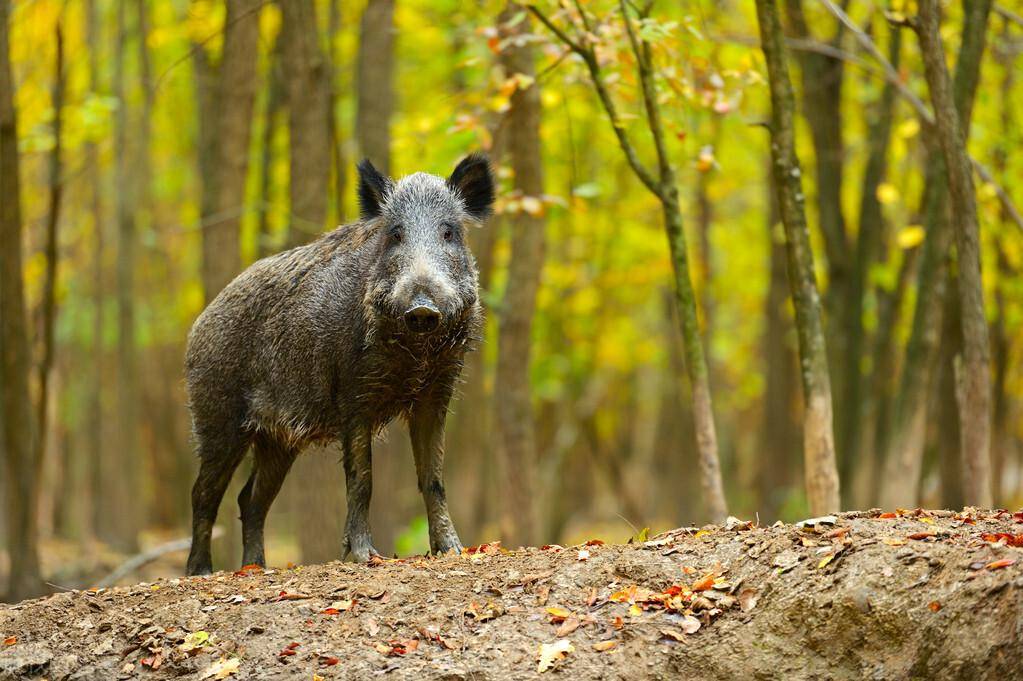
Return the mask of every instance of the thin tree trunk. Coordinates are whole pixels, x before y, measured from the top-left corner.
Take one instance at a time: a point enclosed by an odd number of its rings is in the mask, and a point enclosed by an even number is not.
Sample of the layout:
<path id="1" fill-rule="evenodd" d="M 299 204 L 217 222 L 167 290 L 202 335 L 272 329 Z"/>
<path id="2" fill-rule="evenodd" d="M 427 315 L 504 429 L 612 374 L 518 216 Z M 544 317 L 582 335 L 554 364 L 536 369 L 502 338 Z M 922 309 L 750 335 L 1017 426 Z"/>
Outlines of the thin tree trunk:
<path id="1" fill-rule="evenodd" d="M 30 355 L 22 275 L 22 232 L 16 112 L 14 106 L 14 83 L 11 69 L 9 40 L 10 0 L 0 0 L 0 243 L 5 244 L 0 250 L 0 399 L 2 403 L 3 449 L 5 462 L 7 543 L 10 567 L 6 599 L 16 601 L 42 593 L 37 539 L 38 471 L 34 458 L 31 406 L 29 388 Z"/>
<path id="2" fill-rule="evenodd" d="M 104 378 L 104 312 L 105 308 L 104 265 L 104 230 L 105 222 L 102 199 L 102 176 L 96 143 L 88 142 L 85 151 L 90 178 L 89 199 L 93 233 L 92 276 L 92 354 L 89 380 L 90 384 L 87 426 L 88 454 L 88 487 L 81 496 L 83 505 L 81 522 L 83 526 L 83 542 L 93 539 L 103 520 L 99 502 L 102 493 L 103 425 L 103 412 L 102 401 Z M 100 20 L 96 0 L 88 0 L 85 12 L 87 49 L 89 56 L 89 91 L 95 94 L 99 91 L 99 68 Z"/>
<path id="3" fill-rule="evenodd" d="M 986 507 L 992 504 L 990 471 L 991 389 L 989 335 L 984 312 L 980 257 L 979 228 L 971 164 L 965 149 L 967 125 L 961 123 L 944 54 L 940 33 L 940 7 L 937 0 L 921 0 L 917 27 L 926 77 L 935 114 L 935 125 L 945 161 L 957 245 L 963 340 L 964 349 L 960 409 L 962 452 L 964 467 L 964 496 L 967 503 Z M 971 27 L 981 35 L 978 58 L 983 54 L 983 38 L 991 3 L 986 0 L 974 0 L 966 16 L 976 21 Z M 962 119 L 969 121 L 968 113 Z"/>
<path id="4" fill-rule="evenodd" d="M 393 68 L 395 34 L 393 24 L 394 0 L 369 0 L 361 19 L 359 40 L 358 59 L 356 134 L 360 153 L 367 158 L 385 175 L 390 174 L 390 120 L 394 109 Z"/>
<path id="5" fill-rule="evenodd" d="M 859 252 L 855 244 L 851 245 L 842 208 L 845 152 L 843 133 L 842 89 L 844 80 L 844 60 L 835 56 L 807 50 L 799 50 L 794 53 L 800 64 L 802 77 L 802 110 L 810 129 L 814 149 L 816 205 L 825 248 L 828 277 L 823 297 L 823 320 L 828 348 L 829 370 L 836 413 L 834 429 L 840 478 L 848 482 L 851 478 L 861 435 L 862 391 L 863 379 L 860 360 L 863 350 L 862 318 L 863 288 L 856 285 L 857 268 L 870 266 L 859 261 Z M 814 40 L 804 14 L 802 0 L 786 0 L 787 15 L 797 37 L 804 40 Z M 839 22 L 829 45 L 840 48 L 845 26 Z M 847 484 L 842 489 L 848 496 L 852 487 Z"/>
<path id="6" fill-rule="evenodd" d="M 224 39 L 215 95 L 201 109 L 212 117 L 200 125 L 212 133 L 204 136 L 204 144 L 212 145 L 207 178 L 208 183 L 204 188 L 204 203 L 209 213 L 203 215 L 203 251 L 202 276 L 206 301 L 211 301 L 237 274 L 240 268 L 239 232 L 245 204 L 245 186 L 248 169 L 250 134 L 257 85 L 256 70 L 259 47 L 259 18 L 260 0 L 226 0 L 227 10 L 224 25 Z M 198 64 L 206 59 L 198 57 Z"/>
<path id="7" fill-rule="evenodd" d="M 347 194 L 347 177 L 348 163 L 344 140 L 337 113 L 337 105 L 341 97 L 342 88 L 340 80 L 342 57 L 338 44 L 342 29 L 340 0 L 329 0 L 329 9 L 327 49 L 327 57 L 329 69 L 329 98 L 328 111 L 330 130 L 331 147 L 333 156 L 336 211 L 335 220 L 336 224 L 342 224 L 346 221 L 344 207 Z"/>
<path id="8" fill-rule="evenodd" d="M 544 260 L 545 240 L 545 219 L 522 210 L 509 219 L 512 240 L 506 288 L 499 316 L 498 351 L 494 394 L 500 396 L 496 403 L 498 432 L 501 440 L 502 477 L 507 483 L 501 521 L 502 538 L 512 546 L 527 545 L 535 541 L 537 528 L 533 498 L 536 460 L 537 456 L 529 379 L 533 319 Z M 508 145 L 514 177 L 514 187 L 522 196 L 537 199 L 543 194 L 543 173 L 540 140 L 540 105 L 539 84 L 515 90 L 508 114 Z M 532 77 L 535 73 L 533 46 L 510 40 L 499 58 L 507 78 L 520 73 Z M 516 3 L 509 3 L 499 18 L 500 30 L 506 39 L 529 31 L 528 19 L 509 27 L 508 21 L 522 9 Z"/>
<path id="9" fill-rule="evenodd" d="M 698 324 L 696 301 L 689 270 L 688 257 L 677 186 L 677 178 L 666 148 L 660 110 L 655 89 L 650 45 L 645 41 L 637 40 L 623 0 L 620 5 L 633 51 L 637 61 L 648 125 L 654 141 L 658 163 L 658 184 L 656 193 L 660 200 L 673 268 L 676 298 L 684 343 L 685 363 L 690 385 L 702 491 L 707 510 L 714 521 L 723 522 L 728 512 L 721 474 L 708 371 Z"/>
<path id="10" fill-rule="evenodd" d="M 925 442 L 927 411 L 942 322 L 942 309 L 947 286 L 947 259 L 953 236 L 948 198 L 945 161 L 936 140 L 925 139 L 928 149 L 922 213 L 926 230 L 917 284 L 917 297 L 910 337 L 906 347 L 903 372 L 892 418 L 881 486 L 880 503 L 885 508 L 917 506 L 918 486 Z M 952 94 L 964 134 L 968 135 L 973 104 L 978 82 L 989 1 L 973 2 L 964 0 L 965 23 L 955 71 Z"/>
<path id="11" fill-rule="evenodd" d="M 257 233 L 257 258 L 267 257 L 275 250 L 271 233 L 270 216 L 271 194 L 273 184 L 272 171 L 274 156 L 274 137 L 277 130 L 278 116 L 284 99 L 281 57 L 281 36 L 278 34 L 269 58 L 263 134 L 260 146 L 260 195 L 262 204 L 260 208 Z"/>
<path id="12" fill-rule="evenodd" d="M 126 54 L 128 38 L 128 0 L 120 0 L 117 9 L 117 36 L 115 62 L 114 91 L 119 104 L 117 108 L 115 145 L 117 197 L 117 258 L 116 279 L 118 344 L 117 351 L 117 413 L 118 435 L 115 455 L 106 458 L 107 466 L 104 472 L 105 498 L 109 499 L 111 523 L 107 541 L 123 552 L 136 552 L 139 511 L 137 500 L 138 490 L 139 452 L 136 445 L 136 420 L 137 388 L 135 360 L 134 314 L 135 217 L 138 206 L 139 179 L 132 164 L 127 99 Z"/>
<path id="13" fill-rule="evenodd" d="M 36 444 L 35 464 L 37 468 L 37 476 L 42 476 L 48 438 L 51 378 L 54 356 L 54 331 L 57 312 L 56 301 L 56 285 L 58 270 L 58 232 L 62 192 L 62 112 L 64 101 L 64 43 L 62 30 L 58 21 L 55 33 L 55 68 L 52 101 L 54 116 L 52 126 L 54 145 L 50 153 L 48 173 L 49 195 L 44 252 L 46 264 L 41 305 L 41 356 L 37 365 Z"/>
<path id="14" fill-rule="evenodd" d="M 609 91 L 591 37 L 594 27 L 589 15 L 578 5 L 585 32 L 581 38 L 573 39 L 531 4 L 529 10 L 570 49 L 581 57 L 588 70 L 599 99 L 611 123 L 620 147 L 635 175 L 660 202 L 673 266 L 676 301 L 683 338 L 686 369 L 690 384 L 702 490 L 707 510 L 715 521 L 723 522 L 728 512 L 721 475 L 716 434 L 706 362 L 698 325 L 695 295 L 690 274 L 675 171 L 668 153 L 655 84 L 650 44 L 636 34 L 625 0 L 620 0 L 619 6 L 638 71 L 648 129 L 653 140 L 657 159 L 656 173 L 641 161 Z M 646 21 L 651 4 L 639 10 L 639 21 Z"/>
<path id="15" fill-rule="evenodd" d="M 780 24 L 774 0 L 756 0 L 762 47 L 767 64 L 772 106 L 771 127 L 773 169 L 780 212 L 786 233 L 789 277 L 796 317 L 804 398 L 804 452 L 807 497 L 811 513 L 817 515 L 838 510 L 840 506 L 839 481 L 836 463 L 832 424 L 833 419 L 830 382 L 819 300 L 804 210 L 801 175 L 795 149 L 793 113 L 794 99 L 783 50 Z"/>
<path id="16" fill-rule="evenodd" d="M 777 200 L 773 180 L 769 175 L 767 179 L 769 210 L 768 227 L 770 271 L 768 294 L 765 303 L 765 325 L 762 355 L 766 364 L 763 404 L 763 450 L 757 459 L 758 511 L 762 522 L 777 519 L 789 486 L 795 453 L 799 450 L 800 430 L 795 415 L 798 389 L 794 380 L 797 370 L 793 349 L 787 338 L 790 332 L 785 237 L 778 213 Z"/>
<path id="17" fill-rule="evenodd" d="M 329 69 L 320 46 L 315 7 L 313 0 L 285 0 L 280 3 L 282 9 L 281 52 L 289 115 L 290 159 L 290 221 L 288 233 L 288 247 L 305 243 L 321 233 L 325 224 L 328 199 L 332 143 L 331 139 Z"/>
<path id="18" fill-rule="evenodd" d="M 867 353 L 866 331 L 862 322 L 868 290 L 868 275 L 875 262 L 880 259 L 885 222 L 877 190 L 886 177 L 896 91 L 893 84 L 886 83 L 871 118 L 868 128 L 869 152 L 862 183 L 855 259 L 852 264 L 846 301 L 846 368 L 844 409 L 851 410 L 852 414 L 845 414 L 844 443 L 849 448 L 840 459 L 840 477 L 847 482 L 844 487 L 846 507 L 860 507 L 865 485 L 872 475 L 868 469 L 877 459 L 870 450 L 875 444 L 877 413 L 873 395 L 865 388 L 865 380 L 860 367 Z M 897 69 L 901 60 L 901 30 L 893 27 L 890 31 L 888 61 Z M 883 342 L 894 334 L 894 329 L 878 325 L 876 337 Z M 888 385 L 887 376 L 875 375 L 873 387 L 883 389 Z M 893 310 L 885 309 L 886 317 L 878 320 L 890 324 L 897 318 Z M 879 307 L 882 292 L 876 291 Z M 881 367 L 874 365 L 875 372 Z"/>

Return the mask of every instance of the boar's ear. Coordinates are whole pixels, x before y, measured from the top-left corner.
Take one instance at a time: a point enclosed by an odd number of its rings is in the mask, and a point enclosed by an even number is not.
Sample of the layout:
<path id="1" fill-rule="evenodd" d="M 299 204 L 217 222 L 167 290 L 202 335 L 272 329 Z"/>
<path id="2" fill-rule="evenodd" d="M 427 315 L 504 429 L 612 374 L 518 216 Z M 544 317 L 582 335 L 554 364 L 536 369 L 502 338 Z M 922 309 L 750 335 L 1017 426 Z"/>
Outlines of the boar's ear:
<path id="1" fill-rule="evenodd" d="M 392 182 L 372 165 L 368 158 L 364 158 L 358 165 L 359 183 L 358 191 L 359 195 L 360 212 L 362 219 L 369 219 L 379 216 L 381 209 L 381 205 L 392 187 Z"/>
<path id="2" fill-rule="evenodd" d="M 447 185 L 461 197 L 469 214 L 476 220 L 482 220 L 489 216 L 494 199 L 495 192 L 493 174 L 487 156 L 482 153 L 476 152 L 468 156 L 459 163 L 447 181 Z"/>

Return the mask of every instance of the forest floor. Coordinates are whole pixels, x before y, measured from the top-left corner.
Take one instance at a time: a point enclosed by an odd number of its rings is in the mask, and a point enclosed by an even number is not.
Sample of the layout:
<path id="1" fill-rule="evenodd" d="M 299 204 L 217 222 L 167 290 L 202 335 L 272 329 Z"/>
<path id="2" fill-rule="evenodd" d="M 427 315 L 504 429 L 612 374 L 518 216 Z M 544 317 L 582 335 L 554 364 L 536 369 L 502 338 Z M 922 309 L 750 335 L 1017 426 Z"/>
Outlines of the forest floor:
<path id="1" fill-rule="evenodd" d="M 0 608 L 0 678 L 93 681 L 116 679 L 518 679 L 546 675 L 584 679 L 686 678 L 831 679 L 1023 679 L 1023 514 L 969 509 L 961 511 L 850 512 L 798 524 L 763 527 L 731 519 L 726 527 L 683 528 L 627 545 L 552 546 L 507 551 L 492 543 L 452 556 L 239 571 L 106 589 L 74 591 Z"/>

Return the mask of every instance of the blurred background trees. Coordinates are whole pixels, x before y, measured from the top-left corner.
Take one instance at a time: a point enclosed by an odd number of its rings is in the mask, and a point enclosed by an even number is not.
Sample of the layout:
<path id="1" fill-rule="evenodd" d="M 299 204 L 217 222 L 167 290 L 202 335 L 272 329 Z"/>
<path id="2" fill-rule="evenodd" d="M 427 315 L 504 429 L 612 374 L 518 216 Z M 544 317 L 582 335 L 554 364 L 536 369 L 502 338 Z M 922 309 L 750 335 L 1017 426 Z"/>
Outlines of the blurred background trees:
<path id="1" fill-rule="evenodd" d="M 129 554 L 184 535 L 195 465 L 180 373 L 187 331 L 207 300 L 254 259 L 306 241 L 357 212 L 351 179 L 362 155 L 396 175 L 422 170 L 444 174 L 468 150 L 489 150 L 502 185 L 494 219 L 471 235 L 489 319 L 480 350 L 471 357 L 448 426 L 448 494 L 463 541 L 566 542 L 597 536 L 620 541 L 642 529 L 704 523 L 727 512 L 772 523 L 836 505 L 809 499 L 804 481 L 804 425 L 807 370 L 829 382 L 834 417 L 813 422 L 831 438 L 844 507 L 1019 505 L 1023 497 L 1020 344 L 1023 304 L 1019 131 L 1022 19 L 1007 2 L 814 0 L 540 3 L 534 9 L 518 3 L 397 0 L 0 0 L 0 367 L 4 516 L 0 578 L 12 597 L 40 592 L 44 583 L 89 586 Z M 268 522 L 270 563 L 321 561 L 338 555 L 344 501 L 335 447 L 302 456 Z M 380 550 L 405 554 L 427 550 L 426 527 L 404 428 L 395 424 L 377 444 L 373 521 Z M 773 102 L 756 6 L 781 22 L 777 48 L 795 92 L 786 115 Z M 218 568 L 237 567 L 235 498 L 227 495 L 214 555 Z M 792 307 L 794 289 L 805 303 L 819 295 L 820 350 L 807 356 L 805 316 Z M 776 157 L 780 115 L 788 116 L 791 151 L 805 169 Z M 178 573 L 182 556 L 172 553 L 148 568 L 152 574 Z M 710 462 L 717 459 L 723 489 L 716 499 Z M 794 204 L 803 208 L 809 241 L 801 239 Z"/>

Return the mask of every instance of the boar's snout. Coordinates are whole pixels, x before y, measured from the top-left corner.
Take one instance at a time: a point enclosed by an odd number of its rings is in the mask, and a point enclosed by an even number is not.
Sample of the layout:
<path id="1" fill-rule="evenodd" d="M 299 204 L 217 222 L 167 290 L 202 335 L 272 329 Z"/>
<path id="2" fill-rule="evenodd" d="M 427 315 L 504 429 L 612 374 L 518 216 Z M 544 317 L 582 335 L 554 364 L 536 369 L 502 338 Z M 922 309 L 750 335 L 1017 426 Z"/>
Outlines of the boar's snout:
<path id="1" fill-rule="evenodd" d="M 441 314 L 432 300 L 424 295 L 419 295 L 413 301 L 409 310 L 404 313 L 404 321 L 406 326 L 411 332 L 419 334 L 431 332 L 438 327 L 441 319 Z"/>

